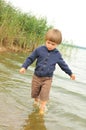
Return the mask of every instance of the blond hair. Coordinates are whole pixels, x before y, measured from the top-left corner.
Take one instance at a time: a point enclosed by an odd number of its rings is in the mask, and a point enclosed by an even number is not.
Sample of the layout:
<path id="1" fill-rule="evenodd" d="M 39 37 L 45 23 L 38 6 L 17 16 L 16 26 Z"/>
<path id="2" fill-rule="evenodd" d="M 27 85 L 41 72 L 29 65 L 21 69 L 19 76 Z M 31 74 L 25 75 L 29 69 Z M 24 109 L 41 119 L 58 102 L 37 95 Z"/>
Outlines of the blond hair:
<path id="1" fill-rule="evenodd" d="M 62 40 L 62 36 L 61 32 L 57 29 L 49 29 L 45 36 L 45 40 L 47 40 L 57 43 L 55 44 L 60 44 Z"/>

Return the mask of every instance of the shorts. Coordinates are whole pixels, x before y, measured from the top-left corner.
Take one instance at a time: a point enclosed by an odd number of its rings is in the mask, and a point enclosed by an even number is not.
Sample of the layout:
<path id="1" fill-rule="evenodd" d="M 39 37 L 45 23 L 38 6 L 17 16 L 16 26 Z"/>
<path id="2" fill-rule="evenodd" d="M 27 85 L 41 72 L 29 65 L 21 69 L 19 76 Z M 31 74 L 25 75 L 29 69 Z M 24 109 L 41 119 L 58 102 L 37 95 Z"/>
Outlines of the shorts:
<path id="1" fill-rule="evenodd" d="M 33 75 L 32 83 L 32 87 L 31 96 L 33 98 L 38 98 L 42 101 L 47 101 L 49 99 L 49 95 L 52 81 L 52 77 L 39 77 L 35 75 Z"/>

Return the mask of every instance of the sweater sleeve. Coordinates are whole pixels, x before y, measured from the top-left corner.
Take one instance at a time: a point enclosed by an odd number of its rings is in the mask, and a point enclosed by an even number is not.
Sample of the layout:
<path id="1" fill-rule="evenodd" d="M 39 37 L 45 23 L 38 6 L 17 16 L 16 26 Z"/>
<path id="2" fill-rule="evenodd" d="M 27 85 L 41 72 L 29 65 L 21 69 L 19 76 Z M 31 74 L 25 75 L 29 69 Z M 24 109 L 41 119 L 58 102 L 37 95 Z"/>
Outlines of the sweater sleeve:
<path id="1" fill-rule="evenodd" d="M 60 55 L 58 64 L 62 70 L 70 76 L 72 73 L 71 69 L 69 67 L 63 59 L 61 55 Z"/>
<path id="2" fill-rule="evenodd" d="M 23 68 L 27 69 L 28 67 L 29 66 L 34 62 L 37 57 L 37 49 L 36 49 L 30 54 L 32 55 L 28 56 L 22 66 Z"/>

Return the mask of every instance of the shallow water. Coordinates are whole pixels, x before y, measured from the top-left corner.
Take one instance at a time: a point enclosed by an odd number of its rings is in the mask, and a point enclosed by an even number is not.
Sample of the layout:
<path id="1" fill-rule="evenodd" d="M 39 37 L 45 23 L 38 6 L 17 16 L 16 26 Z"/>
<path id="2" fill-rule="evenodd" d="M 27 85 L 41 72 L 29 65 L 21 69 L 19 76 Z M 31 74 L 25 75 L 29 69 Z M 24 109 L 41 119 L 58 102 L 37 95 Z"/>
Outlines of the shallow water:
<path id="1" fill-rule="evenodd" d="M 38 110 L 35 109 L 33 105 L 33 100 L 30 95 L 31 89 L 31 81 L 33 73 L 34 68 L 33 65 L 29 67 L 26 73 L 27 74 L 21 75 L 19 72 L 20 67 L 27 56 L 27 54 L 13 53 L 0 53 L 0 130 L 86 130 L 86 57 L 85 59 L 86 54 L 86 50 L 82 49 L 78 49 L 76 54 L 74 51 L 71 56 L 72 57 L 64 56 L 65 59 L 68 63 L 71 68 L 74 72 L 76 76 L 76 80 L 74 81 L 70 80 L 69 76 L 68 76 L 57 66 L 54 74 L 50 96 L 50 99 L 47 105 L 48 110 L 43 117 L 38 114 Z"/>

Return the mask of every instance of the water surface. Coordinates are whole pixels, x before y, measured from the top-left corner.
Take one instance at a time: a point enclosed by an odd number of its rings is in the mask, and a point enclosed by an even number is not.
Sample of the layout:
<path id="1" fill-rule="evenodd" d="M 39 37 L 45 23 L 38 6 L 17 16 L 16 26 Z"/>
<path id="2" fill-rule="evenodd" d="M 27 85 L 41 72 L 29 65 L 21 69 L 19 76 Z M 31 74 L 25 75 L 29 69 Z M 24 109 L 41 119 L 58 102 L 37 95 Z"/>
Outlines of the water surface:
<path id="1" fill-rule="evenodd" d="M 50 99 L 47 105 L 48 110 L 44 116 L 40 116 L 38 113 L 38 110 L 35 109 L 33 105 L 33 100 L 30 95 L 31 89 L 31 81 L 33 73 L 34 67 L 34 65 L 30 66 L 27 71 L 26 74 L 22 75 L 19 72 L 20 67 L 27 56 L 29 54 L 15 53 L 10 53 L 4 52 L 6 53 L 0 53 L 0 130 L 86 130 L 86 56 L 86 50 L 82 49 L 78 49 L 76 54 L 74 51 L 71 56 L 64 56 L 64 57 L 66 61 L 74 72 L 76 76 L 76 80 L 74 81 L 70 80 L 70 77 L 63 72 L 57 65 L 56 68 L 53 79 L 51 92 L 50 95 Z"/>

